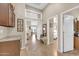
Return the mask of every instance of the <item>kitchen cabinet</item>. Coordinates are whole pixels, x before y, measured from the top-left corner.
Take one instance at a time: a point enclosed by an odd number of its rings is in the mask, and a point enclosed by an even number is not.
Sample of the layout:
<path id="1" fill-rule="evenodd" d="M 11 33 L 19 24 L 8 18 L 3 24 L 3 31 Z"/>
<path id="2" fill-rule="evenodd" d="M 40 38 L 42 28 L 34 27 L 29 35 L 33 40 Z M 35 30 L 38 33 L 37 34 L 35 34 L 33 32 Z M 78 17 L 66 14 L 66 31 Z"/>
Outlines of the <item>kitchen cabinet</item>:
<path id="1" fill-rule="evenodd" d="M 14 40 L 12 41 L 8 41 L 0 42 L 0 56 L 20 56 L 20 40 Z"/>
<path id="2" fill-rule="evenodd" d="M 14 8 L 12 4 L 8 3 L 0 3 L 0 26 L 1 26 L 14 27 L 15 25 L 15 19 Z"/>
<path id="3" fill-rule="evenodd" d="M 77 21 L 77 32 L 79 32 L 79 21 Z"/>
<path id="4" fill-rule="evenodd" d="M 74 20 L 74 28 L 75 32 L 79 32 L 79 22 L 77 18 Z"/>
<path id="5" fill-rule="evenodd" d="M 74 47 L 75 49 L 79 49 L 79 37 L 75 36 L 74 39 Z"/>

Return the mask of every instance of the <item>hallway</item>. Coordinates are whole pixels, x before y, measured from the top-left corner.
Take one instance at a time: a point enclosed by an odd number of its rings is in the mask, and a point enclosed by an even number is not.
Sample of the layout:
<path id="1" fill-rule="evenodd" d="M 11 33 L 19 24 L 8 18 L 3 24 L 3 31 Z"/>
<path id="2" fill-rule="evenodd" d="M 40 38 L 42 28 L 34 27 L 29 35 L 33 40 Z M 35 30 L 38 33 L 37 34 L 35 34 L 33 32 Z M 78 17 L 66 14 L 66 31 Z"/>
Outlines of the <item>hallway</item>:
<path id="1" fill-rule="evenodd" d="M 60 7 L 58 12 L 60 14 L 58 15 L 55 14 L 54 13 L 54 9 L 53 12 L 51 9 L 53 6 L 53 4 L 48 6 L 52 7 L 51 8 L 47 7 L 46 6 L 47 10 L 46 8 L 42 13 L 40 10 L 37 9 L 39 8 L 35 9 L 26 8 L 26 16 L 25 14 L 26 19 L 25 24 L 26 22 L 25 26 L 26 24 L 25 29 L 26 27 L 25 31 L 26 29 L 25 33 L 26 32 L 25 34 L 25 40 L 24 42 L 23 40 L 24 46 L 23 44 L 23 49 L 21 49 L 21 51 L 20 55 L 23 56 L 66 56 L 79 55 L 79 50 L 74 50 L 73 44 L 74 40 L 72 40 L 73 38 L 74 33 L 73 24 L 73 16 L 69 16 L 67 12 L 67 15 L 65 12 L 63 15 L 64 10 L 63 12 L 63 8 L 65 10 L 69 10 L 75 6 L 76 5 L 75 4 L 60 4 L 60 6 L 57 6 L 55 3 L 54 7 L 59 7 Z M 30 37 L 33 32 L 37 33 L 35 34 L 37 35 L 33 34 L 32 37 Z M 44 41 L 42 42 L 41 42 L 40 38 L 41 40 L 41 36 L 43 36 L 42 41 Z M 70 7 L 66 9 L 63 7 L 68 7 L 66 6 L 70 6 Z M 30 34 L 29 37 L 26 35 L 26 33 L 29 34 Z M 57 40 L 52 40 L 55 38 L 57 38 Z M 28 7 L 28 4 L 26 4 L 26 7 Z M 42 43 L 44 42 L 45 43 L 46 41 L 46 44 L 44 44 Z M 57 10 L 59 9 L 55 8 L 55 10 Z M 52 12 L 50 13 L 49 12 L 50 10 Z M 54 14 L 51 16 L 51 13 Z M 26 44 L 25 41 L 26 41 L 28 42 Z M 26 38 L 28 38 L 28 40 L 26 40 Z M 75 5 L 74 6 L 73 6 L 71 5 Z M 65 53 L 62 52 L 64 51 Z M 43 10 L 42 8 L 41 10 Z M 63 20 L 63 24 L 62 22 Z M 44 37 L 45 35 L 45 39 Z M 57 41 L 58 39 L 58 43 Z M 49 45 L 46 45 L 47 44 Z M 59 53 L 60 52 L 62 53 Z"/>
<path id="2" fill-rule="evenodd" d="M 28 42 L 26 46 L 26 48 L 21 51 L 21 56 L 57 56 L 57 46 L 56 39 L 54 43 L 49 45 L 45 45 L 40 41 L 35 39 L 35 35 L 33 35 L 32 40 L 28 40 Z M 33 41 L 33 39 L 34 39 L 34 40 Z"/>

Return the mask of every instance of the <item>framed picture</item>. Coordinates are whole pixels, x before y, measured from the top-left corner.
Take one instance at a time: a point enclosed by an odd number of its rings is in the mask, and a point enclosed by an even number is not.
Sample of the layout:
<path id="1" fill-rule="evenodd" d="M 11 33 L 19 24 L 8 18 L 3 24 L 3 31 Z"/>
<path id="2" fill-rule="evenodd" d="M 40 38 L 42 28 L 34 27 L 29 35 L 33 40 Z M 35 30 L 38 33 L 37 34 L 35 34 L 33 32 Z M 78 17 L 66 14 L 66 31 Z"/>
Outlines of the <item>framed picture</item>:
<path id="1" fill-rule="evenodd" d="M 24 28 L 23 23 L 23 19 L 17 19 L 17 32 L 23 32 L 24 29 L 23 26 Z"/>

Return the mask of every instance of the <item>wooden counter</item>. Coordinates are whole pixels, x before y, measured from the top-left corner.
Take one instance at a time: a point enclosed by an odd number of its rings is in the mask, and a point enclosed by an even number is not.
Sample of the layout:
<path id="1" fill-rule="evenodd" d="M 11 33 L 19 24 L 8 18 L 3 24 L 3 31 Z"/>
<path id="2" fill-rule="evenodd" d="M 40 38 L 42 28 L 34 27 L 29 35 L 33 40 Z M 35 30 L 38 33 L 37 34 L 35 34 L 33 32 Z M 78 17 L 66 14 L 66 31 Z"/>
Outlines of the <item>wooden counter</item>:
<path id="1" fill-rule="evenodd" d="M 18 37 L 5 37 L 7 38 L 0 39 L 0 56 L 19 56 L 20 54 L 20 38 Z"/>
<path id="2" fill-rule="evenodd" d="M 74 47 L 75 49 L 79 49 L 79 37 L 76 37 L 75 35 L 74 40 Z"/>

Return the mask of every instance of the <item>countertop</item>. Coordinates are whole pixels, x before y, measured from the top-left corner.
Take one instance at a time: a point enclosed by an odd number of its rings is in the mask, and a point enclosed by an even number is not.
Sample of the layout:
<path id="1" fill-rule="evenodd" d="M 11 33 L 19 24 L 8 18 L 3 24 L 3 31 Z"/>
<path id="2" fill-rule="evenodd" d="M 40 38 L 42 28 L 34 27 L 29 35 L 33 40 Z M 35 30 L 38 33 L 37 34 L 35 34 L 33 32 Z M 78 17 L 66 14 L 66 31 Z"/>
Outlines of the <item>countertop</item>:
<path id="1" fill-rule="evenodd" d="M 6 36 L 8 37 L 4 37 L 0 39 L 0 42 L 11 41 L 17 40 L 21 40 L 21 36 Z"/>

